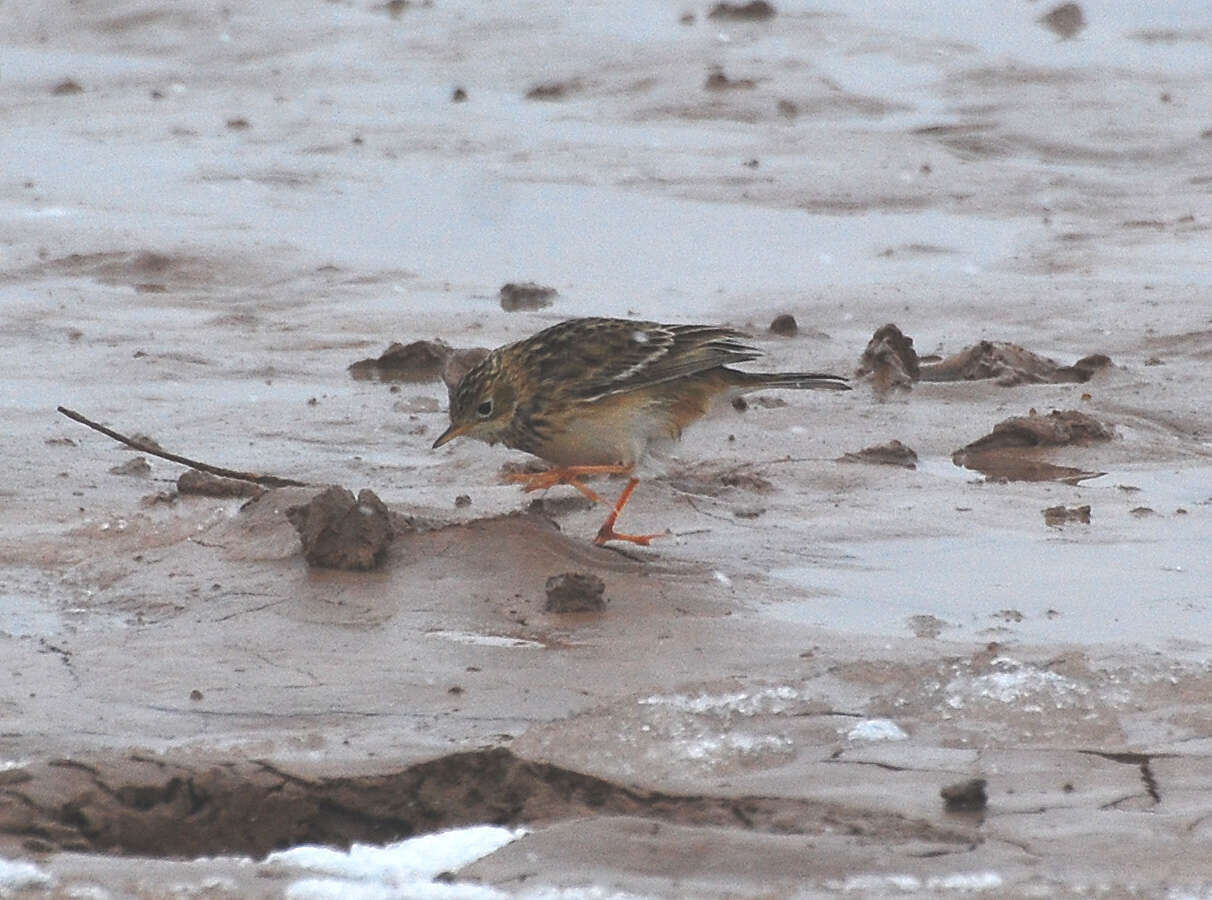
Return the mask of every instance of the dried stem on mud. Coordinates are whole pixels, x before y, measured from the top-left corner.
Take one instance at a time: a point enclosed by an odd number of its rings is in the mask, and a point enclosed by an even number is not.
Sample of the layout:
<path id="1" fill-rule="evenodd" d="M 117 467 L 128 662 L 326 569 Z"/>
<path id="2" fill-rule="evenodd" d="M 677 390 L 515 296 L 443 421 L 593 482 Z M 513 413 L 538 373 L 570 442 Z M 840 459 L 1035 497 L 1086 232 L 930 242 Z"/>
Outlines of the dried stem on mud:
<path id="1" fill-rule="evenodd" d="M 307 483 L 277 476 L 243 472 L 212 465 L 183 456 L 165 451 L 144 441 L 126 436 L 87 418 L 73 410 L 58 405 L 57 412 L 141 452 L 168 460 L 196 470 L 223 477 L 254 483 L 268 487 L 307 486 Z"/>

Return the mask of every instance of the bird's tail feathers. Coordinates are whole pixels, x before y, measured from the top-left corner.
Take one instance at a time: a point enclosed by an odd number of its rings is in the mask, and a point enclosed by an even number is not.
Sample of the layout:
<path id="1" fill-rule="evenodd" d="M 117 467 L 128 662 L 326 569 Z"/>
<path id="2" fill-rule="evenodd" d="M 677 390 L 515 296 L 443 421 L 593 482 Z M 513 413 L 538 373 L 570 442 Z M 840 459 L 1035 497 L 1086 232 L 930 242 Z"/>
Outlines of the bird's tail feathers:
<path id="1" fill-rule="evenodd" d="M 742 392 L 770 389 L 851 390 L 846 377 L 824 373 L 761 373 L 741 372 L 734 370 L 740 377 L 736 382 Z"/>

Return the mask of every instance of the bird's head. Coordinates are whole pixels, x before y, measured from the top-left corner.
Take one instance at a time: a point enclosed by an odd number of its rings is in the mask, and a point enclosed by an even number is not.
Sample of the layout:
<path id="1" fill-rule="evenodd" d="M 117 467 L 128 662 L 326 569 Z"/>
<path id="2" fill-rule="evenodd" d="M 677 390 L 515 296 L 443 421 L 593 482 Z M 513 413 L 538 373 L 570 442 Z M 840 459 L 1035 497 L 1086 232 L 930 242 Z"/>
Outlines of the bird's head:
<path id="1" fill-rule="evenodd" d="M 517 403 L 517 392 L 502 369 L 500 357 L 494 353 L 468 371 L 450 392 L 450 413 L 451 425 L 433 442 L 433 448 L 438 448 L 457 437 L 465 436 L 493 444 L 502 440 L 510 425 Z"/>

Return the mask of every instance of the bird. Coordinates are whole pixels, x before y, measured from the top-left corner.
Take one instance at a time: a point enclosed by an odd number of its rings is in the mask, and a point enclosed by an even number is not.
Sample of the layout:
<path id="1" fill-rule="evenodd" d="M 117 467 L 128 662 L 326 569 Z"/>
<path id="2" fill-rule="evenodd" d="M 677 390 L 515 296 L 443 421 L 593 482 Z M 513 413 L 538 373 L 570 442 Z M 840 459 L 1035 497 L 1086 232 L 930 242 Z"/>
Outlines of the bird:
<path id="1" fill-rule="evenodd" d="M 730 367 L 758 358 L 763 352 L 746 343 L 749 335 L 726 326 L 662 323 L 617 318 L 585 317 L 560 322 L 519 341 L 499 347 L 466 372 L 450 392 L 450 425 L 431 445 L 436 449 L 461 436 L 530 453 L 552 466 L 547 471 L 511 475 L 528 492 L 566 483 L 597 503 L 602 499 L 580 480 L 593 475 L 622 474 L 630 478 L 594 539 L 599 546 L 615 539 L 644 546 L 662 534 L 631 534 L 615 531 L 616 520 L 638 484 L 637 466 L 661 447 L 679 439 L 684 429 L 717 406 L 748 392 L 773 388 L 850 390 L 845 377 L 820 373 L 754 373 Z"/>

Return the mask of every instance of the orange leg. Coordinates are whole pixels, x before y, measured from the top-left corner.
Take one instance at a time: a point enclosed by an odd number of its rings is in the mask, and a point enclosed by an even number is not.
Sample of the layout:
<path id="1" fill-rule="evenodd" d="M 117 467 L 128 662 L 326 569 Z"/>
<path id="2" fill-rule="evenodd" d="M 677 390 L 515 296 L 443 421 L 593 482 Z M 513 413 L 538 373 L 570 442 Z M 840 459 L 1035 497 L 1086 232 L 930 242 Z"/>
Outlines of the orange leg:
<path id="1" fill-rule="evenodd" d="M 548 489 L 559 484 L 566 484 L 575 488 L 594 503 L 602 502 L 599 495 L 579 481 L 584 476 L 611 474 L 623 474 L 631 472 L 631 467 L 619 465 L 582 465 L 578 466 L 556 467 L 540 473 L 513 473 L 506 476 L 507 481 L 521 483 L 525 492 Z"/>
<path id="2" fill-rule="evenodd" d="M 638 478 L 632 477 L 627 484 L 594 540 L 595 545 L 602 545 L 611 540 L 621 540 L 645 546 L 649 545 L 652 539 L 664 536 L 664 533 L 637 535 L 616 532 L 613 526 L 622 510 L 639 482 Z"/>

